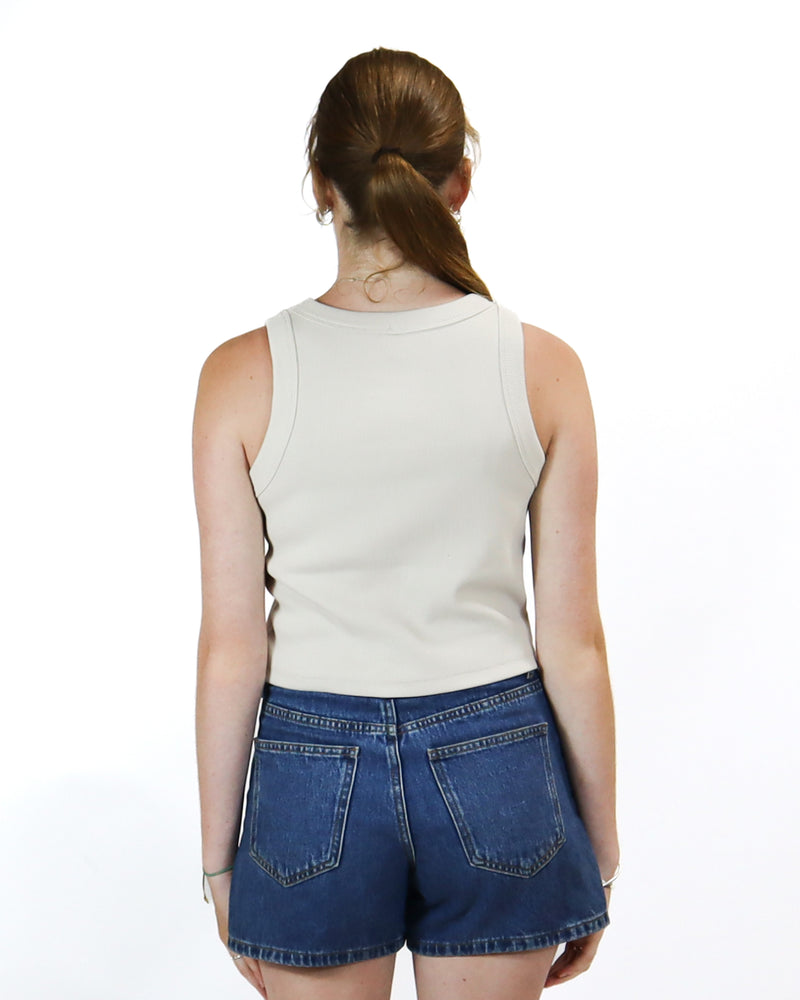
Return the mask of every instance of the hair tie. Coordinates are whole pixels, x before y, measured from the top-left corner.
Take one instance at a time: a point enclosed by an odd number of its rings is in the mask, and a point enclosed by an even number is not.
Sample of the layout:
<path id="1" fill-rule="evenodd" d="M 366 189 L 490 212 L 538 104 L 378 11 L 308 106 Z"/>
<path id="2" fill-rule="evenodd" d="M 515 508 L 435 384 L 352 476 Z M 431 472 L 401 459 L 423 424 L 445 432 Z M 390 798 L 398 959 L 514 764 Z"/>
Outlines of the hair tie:
<path id="1" fill-rule="evenodd" d="M 402 153 L 400 147 L 381 147 L 372 155 L 372 163 L 376 163 L 381 156 L 386 153 L 396 153 L 402 156 Z"/>

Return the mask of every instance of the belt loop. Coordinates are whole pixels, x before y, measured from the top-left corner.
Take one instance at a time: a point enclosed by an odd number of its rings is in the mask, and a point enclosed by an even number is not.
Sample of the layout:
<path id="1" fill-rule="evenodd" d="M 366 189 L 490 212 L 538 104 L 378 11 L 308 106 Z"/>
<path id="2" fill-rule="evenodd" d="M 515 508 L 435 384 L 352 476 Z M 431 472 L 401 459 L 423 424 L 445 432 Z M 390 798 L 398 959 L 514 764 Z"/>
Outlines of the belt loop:
<path id="1" fill-rule="evenodd" d="M 378 700 L 384 724 L 392 728 L 396 727 L 397 723 L 397 714 L 394 699 L 390 698 L 382 698 Z"/>

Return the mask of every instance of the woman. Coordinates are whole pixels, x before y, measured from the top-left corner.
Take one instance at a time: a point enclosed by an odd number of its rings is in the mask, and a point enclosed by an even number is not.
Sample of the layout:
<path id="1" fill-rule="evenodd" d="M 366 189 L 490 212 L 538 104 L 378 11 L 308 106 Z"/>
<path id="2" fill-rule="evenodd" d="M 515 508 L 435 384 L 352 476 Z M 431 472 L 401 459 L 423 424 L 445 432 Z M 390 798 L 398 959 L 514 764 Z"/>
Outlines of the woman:
<path id="1" fill-rule="evenodd" d="M 396 952 L 405 943 L 412 952 L 419 1000 L 527 1000 L 589 968 L 606 924 L 610 885 L 619 867 L 615 821 L 613 711 L 595 573 L 596 453 L 592 409 L 579 358 L 564 342 L 499 306 L 472 268 L 456 216 L 471 189 L 465 140 L 478 144 L 454 85 L 439 69 L 412 53 L 377 49 L 350 59 L 326 87 L 310 125 L 307 152 L 320 221 L 331 215 L 339 252 L 338 278 L 320 298 L 306 300 L 212 352 L 200 375 L 194 430 L 195 487 L 201 540 L 203 609 L 199 648 L 197 727 L 204 881 L 211 888 L 220 936 L 240 972 L 269 1000 L 375 1000 L 389 998 Z M 525 519 L 531 521 L 536 646 L 532 641 L 522 577 Z M 274 599 L 265 627 L 264 579 Z"/>

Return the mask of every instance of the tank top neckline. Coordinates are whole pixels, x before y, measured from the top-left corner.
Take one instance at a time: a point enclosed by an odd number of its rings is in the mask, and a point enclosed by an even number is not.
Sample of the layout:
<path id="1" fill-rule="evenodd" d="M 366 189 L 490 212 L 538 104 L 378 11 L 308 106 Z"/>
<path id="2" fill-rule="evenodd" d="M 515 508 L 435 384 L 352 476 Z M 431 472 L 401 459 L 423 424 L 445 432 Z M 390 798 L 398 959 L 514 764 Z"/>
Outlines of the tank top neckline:
<path id="1" fill-rule="evenodd" d="M 289 311 L 297 312 L 306 318 L 330 325 L 358 330 L 369 330 L 374 332 L 393 333 L 416 332 L 445 326 L 476 315 L 495 306 L 494 302 L 476 293 L 468 293 L 463 296 L 445 303 L 413 309 L 392 311 L 363 311 L 349 310 L 322 303 L 313 298 L 306 299 Z"/>

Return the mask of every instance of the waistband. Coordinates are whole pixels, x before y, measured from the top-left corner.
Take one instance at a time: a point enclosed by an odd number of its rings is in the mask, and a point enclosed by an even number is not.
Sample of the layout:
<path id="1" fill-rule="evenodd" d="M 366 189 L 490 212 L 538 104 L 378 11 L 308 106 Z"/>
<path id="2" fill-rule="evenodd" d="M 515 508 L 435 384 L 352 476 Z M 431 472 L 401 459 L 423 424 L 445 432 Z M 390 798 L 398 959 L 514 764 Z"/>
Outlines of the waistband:
<path id="1" fill-rule="evenodd" d="M 282 714 L 282 710 L 315 716 L 384 726 L 388 723 L 396 725 L 416 721 L 437 713 L 446 712 L 467 705 L 496 699 L 498 704 L 526 694 L 541 687 L 541 677 L 538 667 L 525 672 L 487 684 L 428 695 L 391 698 L 349 695 L 332 692 L 312 691 L 288 688 L 265 683 L 260 714 Z"/>

